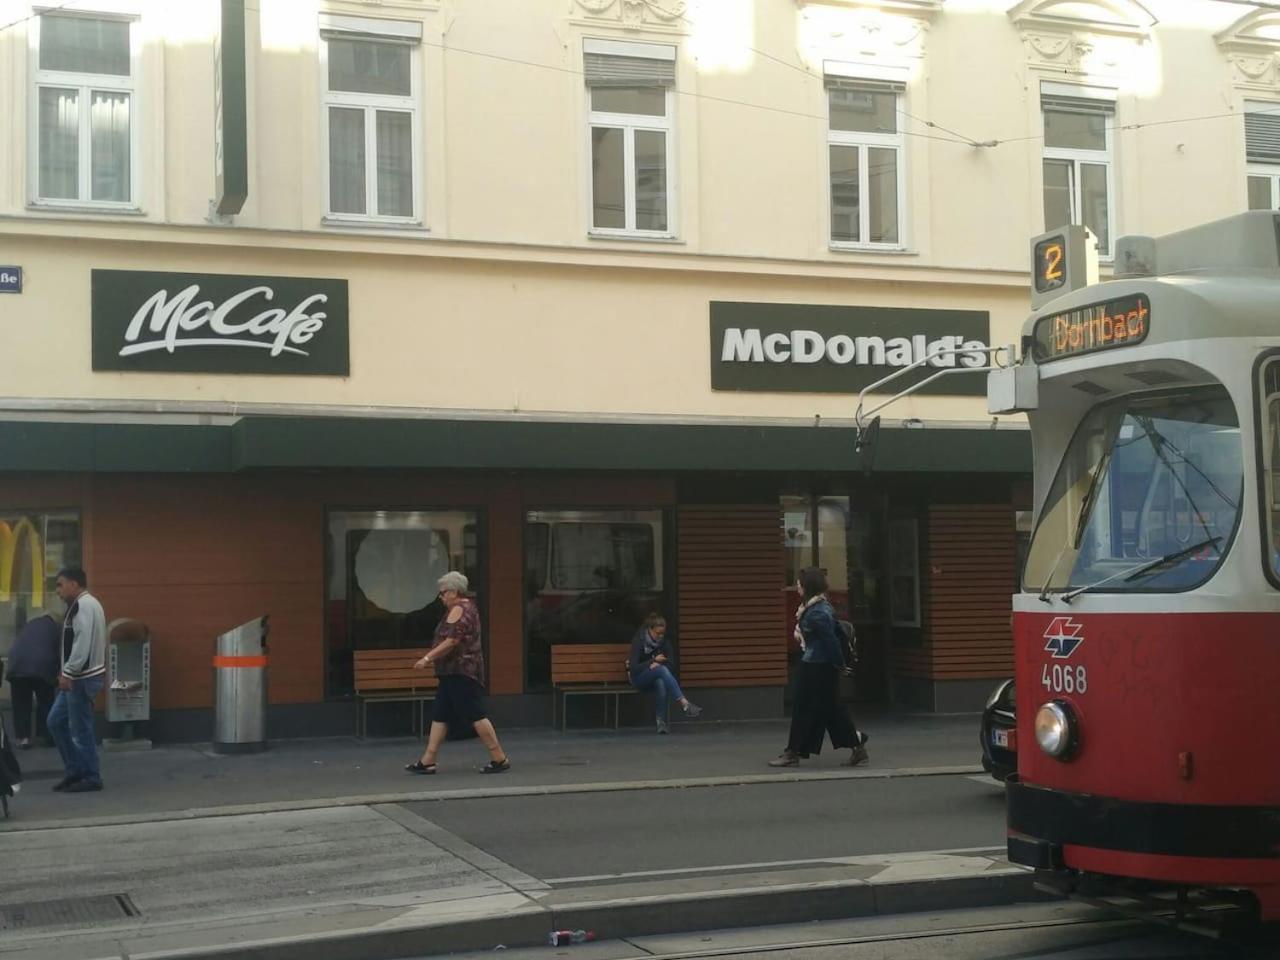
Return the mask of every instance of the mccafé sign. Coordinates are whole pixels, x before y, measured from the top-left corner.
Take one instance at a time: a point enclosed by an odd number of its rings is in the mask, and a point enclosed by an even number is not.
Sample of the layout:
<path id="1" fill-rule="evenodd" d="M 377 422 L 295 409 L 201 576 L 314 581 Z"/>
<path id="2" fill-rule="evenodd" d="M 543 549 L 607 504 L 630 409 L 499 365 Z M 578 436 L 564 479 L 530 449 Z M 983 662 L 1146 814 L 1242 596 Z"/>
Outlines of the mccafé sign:
<path id="1" fill-rule="evenodd" d="M 1033 328 L 1032 345 L 1033 358 L 1040 363 L 1068 357 L 1138 344 L 1146 338 L 1151 320 L 1150 302 L 1144 294 L 1130 296 L 1044 317 L 1038 320 Z"/>
<path id="2" fill-rule="evenodd" d="M 92 271 L 92 362 L 93 370 L 347 376 L 349 372 L 348 294 L 346 281 L 305 278 L 101 270 Z"/>
<path id="3" fill-rule="evenodd" d="M 929 362 L 888 385 L 887 392 L 896 392 L 945 368 L 974 369 L 986 366 L 990 331 L 989 313 L 980 311 L 795 304 L 712 302 L 710 306 L 712 389 L 742 391 L 856 393 L 872 383 L 923 359 Z M 921 393 L 985 396 L 984 376 L 945 376 L 923 388 Z M 939 351 L 957 351 L 938 357 Z"/>

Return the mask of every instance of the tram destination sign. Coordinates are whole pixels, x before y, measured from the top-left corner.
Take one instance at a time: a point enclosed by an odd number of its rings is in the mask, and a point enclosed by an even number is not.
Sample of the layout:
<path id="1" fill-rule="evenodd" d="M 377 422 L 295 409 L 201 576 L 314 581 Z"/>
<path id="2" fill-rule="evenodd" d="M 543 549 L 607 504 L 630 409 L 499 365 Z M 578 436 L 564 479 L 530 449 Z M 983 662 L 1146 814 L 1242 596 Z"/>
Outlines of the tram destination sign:
<path id="1" fill-rule="evenodd" d="M 1146 294 L 1136 294 L 1046 316 L 1037 321 L 1033 329 L 1031 349 L 1034 360 L 1040 363 L 1140 344 L 1147 337 L 1151 320 L 1151 308 Z"/>

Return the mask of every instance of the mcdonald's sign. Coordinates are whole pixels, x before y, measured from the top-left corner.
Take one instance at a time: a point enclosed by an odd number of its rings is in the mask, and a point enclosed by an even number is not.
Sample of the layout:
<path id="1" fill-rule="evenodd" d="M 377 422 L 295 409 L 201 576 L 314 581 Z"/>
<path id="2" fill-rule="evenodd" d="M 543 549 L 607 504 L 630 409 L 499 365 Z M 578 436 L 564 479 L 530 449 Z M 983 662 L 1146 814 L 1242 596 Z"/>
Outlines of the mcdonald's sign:
<path id="1" fill-rule="evenodd" d="M 44 553 L 39 532 L 29 519 L 24 517 L 12 525 L 0 520 L 0 602 L 11 601 L 17 585 L 23 558 L 29 558 L 32 587 L 31 605 L 37 609 L 43 607 L 45 586 Z"/>

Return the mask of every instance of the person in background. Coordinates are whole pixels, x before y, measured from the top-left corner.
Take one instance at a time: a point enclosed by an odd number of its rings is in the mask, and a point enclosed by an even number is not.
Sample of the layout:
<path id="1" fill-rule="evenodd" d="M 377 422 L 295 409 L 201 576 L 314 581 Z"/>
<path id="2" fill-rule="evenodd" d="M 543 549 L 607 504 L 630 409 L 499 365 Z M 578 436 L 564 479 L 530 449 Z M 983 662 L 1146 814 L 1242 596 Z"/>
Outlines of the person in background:
<path id="1" fill-rule="evenodd" d="M 63 760 L 65 775 L 52 789 L 74 793 L 98 791 L 103 788 L 94 731 L 94 702 L 104 685 L 107 630 L 105 615 L 100 602 L 87 591 L 87 575 L 82 568 L 70 567 L 62 570 L 57 576 L 56 591 L 68 608 L 62 626 L 61 670 L 58 680 L 59 691 L 48 717 L 48 727 Z"/>
<path id="2" fill-rule="evenodd" d="M 839 679 L 844 662 L 838 623 L 834 610 L 826 596 L 828 586 L 825 574 L 818 568 L 808 568 L 800 572 L 798 584 L 802 602 L 797 614 L 797 634 L 803 651 L 797 672 L 789 739 L 786 749 L 779 757 L 769 761 L 769 765 L 777 767 L 798 765 L 800 759 L 820 753 L 825 734 L 829 734 L 834 749 L 850 748 L 852 753 L 846 765 L 854 766 L 869 761 L 866 749 L 867 735 L 858 731 L 839 697 Z"/>
<path id="3" fill-rule="evenodd" d="M 486 774 L 503 773 L 510 769 L 510 761 L 500 744 L 492 723 L 487 717 L 483 701 L 484 668 L 479 611 L 473 599 L 467 596 L 469 582 L 465 575 L 455 570 L 442 575 L 437 584 L 440 598 L 447 612 L 435 628 L 432 644 L 426 655 L 413 664 L 417 670 L 434 665 L 439 682 L 433 706 L 433 717 L 426 748 L 421 758 L 405 767 L 407 771 L 417 774 L 436 774 L 438 751 L 453 728 L 456 734 L 470 727 L 488 749 L 491 761 L 479 771 Z"/>
<path id="4" fill-rule="evenodd" d="M 59 642 L 62 622 L 61 616 L 51 611 L 46 611 L 31 619 L 18 631 L 8 658 L 7 673 L 13 706 L 16 743 L 20 749 L 29 749 L 32 743 L 32 707 L 35 707 L 35 736 L 50 743 L 47 719 L 54 701 L 60 667 Z"/>
<path id="5" fill-rule="evenodd" d="M 662 614 L 651 613 L 633 637 L 628 663 L 632 685 L 639 690 L 654 689 L 657 734 L 668 734 L 668 726 L 666 721 L 668 698 L 674 698 L 688 718 L 696 718 L 702 713 L 701 708 L 689 701 L 684 695 L 671 667 L 673 654 L 670 642 L 666 639 L 667 625 Z"/>

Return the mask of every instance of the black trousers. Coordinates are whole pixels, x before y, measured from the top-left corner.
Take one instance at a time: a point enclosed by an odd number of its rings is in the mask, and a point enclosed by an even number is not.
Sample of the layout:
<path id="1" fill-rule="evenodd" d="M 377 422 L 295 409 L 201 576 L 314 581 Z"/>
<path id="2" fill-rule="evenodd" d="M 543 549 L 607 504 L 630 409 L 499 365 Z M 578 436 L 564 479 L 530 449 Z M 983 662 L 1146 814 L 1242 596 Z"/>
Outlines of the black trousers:
<path id="1" fill-rule="evenodd" d="M 803 758 L 820 753 L 825 735 L 829 735 L 834 749 L 855 747 L 859 741 L 854 723 L 839 697 L 839 668 L 829 664 L 813 664 L 800 661 L 796 675 L 788 751 Z"/>
<path id="2" fill-rule="evenodd" d="M 32 706 L 35 705 L 36 736 L 48 739 L 47 718 L 53 704 L 56 692 L 55 686 L 40 678 L 26 677 L 9 677 L 14 715 L 15 736 L 19 740 L 29 740 L 32 735 Z"/>

